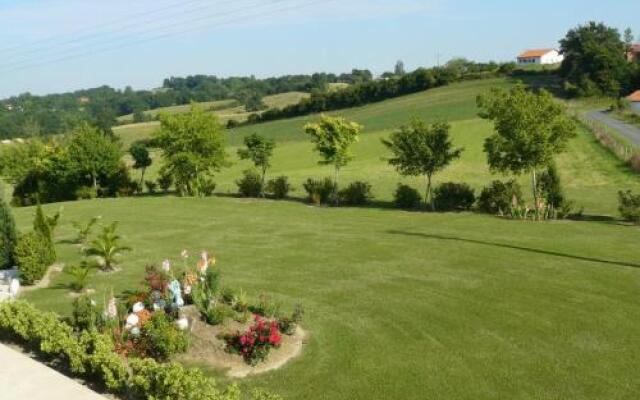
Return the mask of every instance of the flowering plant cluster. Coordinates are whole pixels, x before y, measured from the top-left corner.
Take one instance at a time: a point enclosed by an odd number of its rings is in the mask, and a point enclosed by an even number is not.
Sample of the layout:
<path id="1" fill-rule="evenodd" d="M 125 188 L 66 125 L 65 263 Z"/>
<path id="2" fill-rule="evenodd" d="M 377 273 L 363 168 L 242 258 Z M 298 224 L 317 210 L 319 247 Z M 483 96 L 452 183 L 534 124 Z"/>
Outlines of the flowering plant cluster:
<path id="1" fill-rule="evenodd" d="M 235 354 L 240 354 L 248 364 L 255 365 L 265 360 L 271 349 L 280 347 L 282 338 L 277 321 L 267 321 L 256 314 L 254 324 L 247 329 L 244 333 L 237 332 L 226 336 L 225 339 L 227 346 L 227 350 Z"/>

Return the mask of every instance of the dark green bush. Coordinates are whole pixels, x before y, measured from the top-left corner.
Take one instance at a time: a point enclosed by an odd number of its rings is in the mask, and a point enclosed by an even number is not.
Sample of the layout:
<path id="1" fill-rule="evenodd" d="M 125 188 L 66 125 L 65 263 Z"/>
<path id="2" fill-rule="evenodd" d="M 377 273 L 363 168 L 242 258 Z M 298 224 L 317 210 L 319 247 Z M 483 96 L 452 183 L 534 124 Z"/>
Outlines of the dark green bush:
<path id="1" fill-rule="evenodd" d="M 44 261 L 47 267 L 55 262 L 57 257 L 53 239 L 53 228 L 51 225 L 40 204 L 38 204 L 36 208 L 36 212 L 33 224 L 34 232 L 38 234 L 42 237 L 42 243 L 44 244 L 46 257 Z"/>
<path id="2" fill-rule="evenodd" d="M 308 196 L 308 200 L 314 204 L 318 205 L 323 204 L 328 204 L 334 201 L 333 197 L 336 190 L 336 184 L 329 178 L 325 178 L 322 180 L 316 180 L 309 178 L 303 185 L 304 188 Z"/>
<path id="3" fill-rule="evenodd" d="M 17 241 L 15 222 L 9 206 L 0 196 L 0 269 L 6 269 L 10 268 L 14 265 L 13 254 L 14 256 L 14 251 Z"/>
<path id="4" fill-rule="evenodd" d="M 522 203 L 522 191 L 520 186 L 514 179 L 506 182 L 495 180 L 487 187 L 483 188 L 478 200 L 478 208 L 484 212 L 493 214 L 502 213 L 506 213 L 511 209 L 514 199 L 517 204 Z"/>
<path id="5" fill-rule="evenodd" d="M 75 195 L 77 199 L 82 200 L 87 200 L 94 199 L 98 197 L 98 193 L 96 189 L 94 187 L 88 186 L 81 186 L 76 190 Z"/>
<path id="6" fill-rule="evenodd" d="M 72 304 L 72 324 L 76 330 L 81 331 L 98 328 L 102 325 L 102 313 L 93 300 L 87 296 L 83 295 L 75 299 Z"/>
<path id="7" fill-rule="evenodd" d="M 49 247 L 42 236 L 34 231 L 20 236 L 14 250 L 14 259 L 17 264 L 19 272 L 19 277 L 22 284 L 27 285 L 32 285 L 41 279 L 44 275 L 49 265 L 48 261 L 50 257 L 49 251 Z"/>
<path id="8" fill-rule="evenodd" d="M 420 207 L 422 200 L 420 193 L 415 189 L 407 185 L 399 184 L 394 194 L 394 202 L 397 207 L 403 209 L 416 209 Z"/>
<path id="9" fill-rule="evenodd" d="M 636 224 L 640 224 L 640 194 L 635 195 L 629 190 L 625 192 L 621 190 L 618 194 L 619 200 L 619 211 L 622 217 L 626 220 L 632 222 Z"/>
<path id="10" fill-rule="evenodd" d="M 143 326 L 142 333 L 147 345 L 148 352 L 154 359 L 162 361 L 169 359 L 173 355 L 180 353 L 184 353 L 187 349 L 189 343 L 187 335 L 177 327 L 175 323 L 162 311 L 156 311 L 149 321 Z"/>
<path id="11" fill-rule="evenodd" d="M 168 192 L 173 184 L 173 178 L 171 174 L 162 174 L 158 177 L 157 181 L 159 186 L 165 193 Z"/>
<path id="12" fill-rule="evenodd" d="M 291 190 L 292 189 L 287 176 L 281 176 L 270 180 L 267 184 L 266 190 L 273 198 L 278 199 L 282 199 L 286 198 Z"/>
<path id="13" fill-rule="evenodd" d="M 542 196 L 546 201 L 547 204 L 552 206 L 556 209 L 560 209 L 565 205 L 566 199 L 562 189 L 560 178 L 555 164 L 551 164 L 538 178 L 537 182 L 538 190 Z"/>
<path id="14" fill-rule="evenodd" d="M 158 186 L 158 183 L 154 181 L 150 181 L 148 180 L 144 182 L 147 189 L 147 191 L 151 194 L 155 194 L 157 190 Z"/>
<path id="15" fill-rule="evenodd" d="M 243 177 L 235 182 L 238 187 L 238 191 L 241 196 L 246 197 L 260 197 L 262 193 L 262 179 L 260 173 L 253 169 L 243 171 Z"/>
<path id="16" fill-rule="evenodd" d="M 351 183 L 345 188 L 339 191 L 339 195 L 340 203 L 346 205 L 351 205 L 355 206 L 360 205 L 364 205 L 370 201 L 373 197 L 371 190 L 371 186 L 368 182 L 360 181 L 356 181 Z"/>
<path id="17" fill-rule="evenodd" d="M 437 210 L 442 211 L 452 211 L 469 210 L 475 202 L 475 197 L 474 190 L 469 185 L 462 183 L 447 182 L 442 184 L 435 188 L 434 193 L 434 202 Z"/>

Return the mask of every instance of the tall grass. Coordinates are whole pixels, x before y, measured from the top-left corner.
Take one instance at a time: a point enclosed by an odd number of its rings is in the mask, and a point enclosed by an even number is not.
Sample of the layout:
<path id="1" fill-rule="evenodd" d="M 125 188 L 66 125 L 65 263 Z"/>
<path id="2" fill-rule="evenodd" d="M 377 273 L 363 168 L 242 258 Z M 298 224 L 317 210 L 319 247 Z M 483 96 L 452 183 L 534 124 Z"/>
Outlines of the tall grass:
<path id="1" fill-rule="evenodd" d="M 582 117 L 577 117 L 578 122 L 582 124 L 585 128 L 594 134 L 594 135 L 602 145 L 613 153 L 621 160 L 628 164 L 634 172 L 640 172 L 640 150 L 629 144 L 621 140 L 609 131 L 609 129 L 602 123 Z"/>

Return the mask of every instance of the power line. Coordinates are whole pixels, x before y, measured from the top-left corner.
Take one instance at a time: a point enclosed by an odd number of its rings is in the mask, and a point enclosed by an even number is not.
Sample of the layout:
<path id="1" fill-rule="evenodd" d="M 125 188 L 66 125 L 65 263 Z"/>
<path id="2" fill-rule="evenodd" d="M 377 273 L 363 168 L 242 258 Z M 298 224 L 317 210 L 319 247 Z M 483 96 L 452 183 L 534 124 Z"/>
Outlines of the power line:
<path id="1" fill-rule="evenodd" d="M 75 53 L 82 52 L 85 48 L 100 48 L 106 45 L 117 45 L 131 42 L 129 35 L 134 34 L 139 35 L 152 34 L 160 30 L 165 31 L 169 29 L 182 27 L 186 24 L 191 25 L 196 22 L 210 20 L 210 19 L 232 15 L 250 10 L 254 10 L 263 6 L 269 7 L 276 4 L 292 0 L 275 0 L 267 4 L 260 4 L 264 1 L 257 0 L 249 5 L 222 13 L 211 13 L 173 23 L 160 26 L 155 26 L 115 37 L 94 45 L 90 44 L 83 45 L 53 54 L 46 54 L 38 57 L 34 60 L 25 59 L 7 63 L 4 64 L 0 63 L 0 71 L 7 69 L 20 68 L 28 65 L 35 61 L 41 61 L 44 56 L 45 60 L 52 58 L 57 59 L 61 57 L 73 56 Z"/>
<path id="2" fill-rule="evenodd" d="M 65 50 L 70 50 L 88 45 L 95 41 L 94 39 L 100 40 L 101 38 L 106 36 L 107 38 L 117 32 L 117 36 L 122 36 L 133 28 L 132 34 L 136 34 L 136 29 L 165 20 L 174 20 L 181 17 L 204 11 L 215 5 L 222 5 L 239 2 L 237 0 L 227 0 L 216 3 L 185 10 L 184 12 L 174 13 L 150 20 L 145 23 L 145 19 L 140 20 L 121 26 L 116 26 L 117 30 L 97 32 L 82 36 L 70 38 L 65 40 L 57 40 L 54 45 L 51 44 L 47 45 L 48 40 L 38 46 L 33 47 L 21 48 L 11 54 L 3 54 L 3 57 L 17 58 L 17 62 L 29 55 L 40 52 L 44 50 L 45 53 L 55 51 L 61 47 Z M 64 47 L 68 44 L 73 45 L 69 48 Z M 197 2 L 195 1 L 189 1 L 184 4 Z"/>
<path id="3" fill-rule="evenodd" d="M 91 32 L 104 27 L 108 27 L 112 25 L 117 25 L 123 22 L 122 18 L 116 20 L 112 20 L 108 22 L 81 29 L 71 33 L 62 35 L 51 35 L 47 37 L 29 42 L 24 43 L 13 46 L 0 49 L 0 52 L 8 52 L 22 49 L 26 46 L 40 45 L 42 43 L 47 43 L 53 41 L 57 41 L 64 37 L 77 36 L 86 32 Z M 127 20 L 130 20 L 155 14 L 177 7 L 183 7 L 189 4 L 200 2 L 202 0 L 189 0 L 185 1 L 180 1 L 176 3 L 167 3 L 170 5 L 156 9 L 126 16 Z"/>
<path id="4" fill-rule="evenodd" d="M 115 50 L 174 36 L 211 29 L 212 25 L 194 27 L 179 31 L 166 33 L 152 37 L 103 48 L 97 49 L 82 53 L 75 54 L 55 59 L 20 66 L 2 70 L 0 72 L 7 73 L 65 61 L 103 52 Z M 317 0 L 302 4 L 260 12 L 259 14 L 252 15 L 248 18 L 261 16 L 272 15 L 277 13 L 291 11 L 308 7 L 318 4 L 331 2 L 336 0 Z M 246 21 L 248 17 L 241 17 L 220 22 L 215 27 L 219 27 L 238 22 Z M 254 7 L 253 10 L 260 10 Z M 203 19 L 207 18 L 199 18 L 198 20 Z M 280 2 L 287 0 L 280 0 Z M 271 5 L 278 2 L 274 2 Z"/>

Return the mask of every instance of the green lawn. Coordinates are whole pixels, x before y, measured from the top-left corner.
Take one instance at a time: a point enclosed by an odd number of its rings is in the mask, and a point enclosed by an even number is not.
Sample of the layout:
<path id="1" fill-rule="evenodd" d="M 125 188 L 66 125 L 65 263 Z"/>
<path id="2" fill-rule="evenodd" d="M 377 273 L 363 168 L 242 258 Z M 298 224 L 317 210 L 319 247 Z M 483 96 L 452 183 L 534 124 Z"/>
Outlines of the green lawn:
<path id="1" fill-rule="evenodd" d="M 307 312 L 303 325 L 310 333 L 303 355 L 280 370 L 240 381 L 241 385 L 265 387 L 290 399 L 622 399 L 634 399 L 640 390 L 636 369 L 640 355 L 640 318 L 640 230 L 605 216 L 616 216 L 616 191 L 625 188 L 640 190 L 640 180 L 595 141 L 590 134 L 582 130 L 558 161 L 567 194 L 592 217 L 589 222 L 563 221 L 537 223 L 513 221 L 471 213 L 451 214 L 408 212 L 377 206 L 358 208 L 317 208 L 295 201 L 250 200 L 224 196 L 202 199 L 179 198 L 170 196 L 98 200 L 46 205 L 47 213 L 64 207 L 57 239 L 60 260 L 68 265 L 79 261 L 78 248 L 68 242 L 74 237 L 71 221 L 101 215 L 105 221 L 121 220 L 121 232 L 134 251 L 125 256 L 121 272 L 112 275 L 92 274 L 91 283 L 99 303 L 112 288 L 117 293 L 138 286 L 146 265 L 170 258 L 177 262 L 182 248 L 195 253 L 206 248 L 216 255 L 227 285 L 242 288 L 250 294 L 271 293 L 289 309 L 301 301 Z M 475 96 L 493 87 L 512 84 L 505 80 L 485 80 L 458 84 L 338 113 L 366 125 L 362 140 L 354 147 L 355 159 L 342 173 L 342 183 L 357 179 L 371 181 L 377 198 L 387 202 L 401 177 L 381 159 L 387 154 L 379 140 L 415 115 L 433 121 L 444 119 L 451 121 L 453 141 L 466 149 L 462 158 L 435 179 L 439 182 L 450 180 L 467 182 L 478 190 L 496 176 L 489 174 L 482 148 L 483 139 L 492 132 L 491 124 L 476 117 Z M 287 174 L 298 188 L 294 195 L 303 196 L 300 183 L 307 178 L 329 176 L 330 167 L 320 167 L 301 128 L 313 116 L 246 127 L 228 133 L 232 157 L 245 134 L 256 131 L 278 140 L 271 176 Z M 71 301 L 65 275 L 57 275 L 49 287 L 24 295 L 42 308 L 68 314 Z M 218 193 L 235 192 L 234 182 L 250 164 L 234 159 L 234 165 L 217 175 Z M 33 208 L 15 209 L 19 226 L 26 231 L 31 223 Z M 410 183 L 422 187 L 421 180 L 408 179 Z M 210 372 L 226 381 L 220 370 Z M 157 174 L 157 162 L 147 176 Z"/>
<path id="2" fill-rule="evenodd" d="M 171 256 L 176 262 L 183 247 L 194 252 L 209 248 L 217 256 L 227 284 L 255 294 L 269 292 L 289 307 L 301 301 L 308 312 L 303 326 L 311 332 L 302 356 L 281 370 L 241 381 L 243 385 L 266 387 L 291 399 L 546 399 L 632 399 L 640 390 L 635 367 L 640 356 L 638 308 L 640 304 L 640 229 L 611 222 L 582 222 L 522 223 L 483 215 L 414 213 L 379 209 L 317 208 L 294 202 L 253 201 L 229 198 L 187 199 L 167 197 L 83 201 L 64 204 L 63 220 L 58 234 L 60 258 L 67 263 L 77 261 L 77 248 L 64 242 L 74 236 L 69 221 L 99 214 L 106 220 L 121 220 L 122 233 L 135 250 L 124 259 L 123 271 L 113 275 L 94 275 L 91 280 L 98 301 L 112 288 L 117 292 L 134 287 L 142 279 L 144 266 Z M 53 279 L 52 288 L 26 294 L 26 298 L 43 308 L 67 313 L 70 302 L 63 275 Z M 19 226 L 28 227 L 33 209 L 16 209 Z M 60 205 L 48 205 L 50 213 Z"/>

